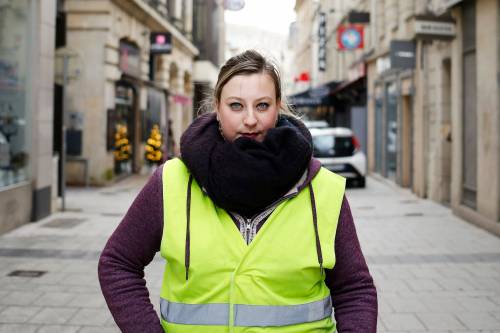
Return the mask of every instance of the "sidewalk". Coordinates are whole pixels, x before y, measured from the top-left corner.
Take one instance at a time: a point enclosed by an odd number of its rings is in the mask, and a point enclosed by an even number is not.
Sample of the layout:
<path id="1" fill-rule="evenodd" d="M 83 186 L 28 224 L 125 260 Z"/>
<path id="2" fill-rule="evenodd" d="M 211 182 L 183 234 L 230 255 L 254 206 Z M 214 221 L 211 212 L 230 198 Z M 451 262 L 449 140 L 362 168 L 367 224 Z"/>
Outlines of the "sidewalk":
<path id="1" fill-rule="evenodd" d="M 427 200 L 419 199 L 407 191 L 392 185 L 369 178 L 366 189 L 352 189 L 347 192 L 355 219 L 361 243 L 379 292 L 379 332 L 500 332 L 500 239 L 452 215 L 449 209 Z M 70 189 L 67 198 L 68 212 L 55 214 L 42 221 L 24 226 L 0 237 L 0 332 L 60 332 L 99 333 L 118 332 L 101 295 L 97 277 L 97 258 L 107 239 L 146 180 L 145 176 L 134 176 L 108 188 Z M 157 307 L 163 266 L 161 259 L 157 257 L 147 269 L 146 276 L 153 303 Z M 37 272 L 24 272 L 28 277 L 8 276 L 12 271 L 44 271 L 40 277 L 33 277 Z"/>
<path id="2" fill-rule="evenodd" d="M 352 190 L 348 193 L 360 240 L 378 290 L 379 300 L 379 332 L 500 332 L 500 239 L 487 232 L 452 215 L 451 210 L 432 201 L 419 199 L 408 191 L 386 182 L 381 182 L 371 178 L 367 190 Z"/>

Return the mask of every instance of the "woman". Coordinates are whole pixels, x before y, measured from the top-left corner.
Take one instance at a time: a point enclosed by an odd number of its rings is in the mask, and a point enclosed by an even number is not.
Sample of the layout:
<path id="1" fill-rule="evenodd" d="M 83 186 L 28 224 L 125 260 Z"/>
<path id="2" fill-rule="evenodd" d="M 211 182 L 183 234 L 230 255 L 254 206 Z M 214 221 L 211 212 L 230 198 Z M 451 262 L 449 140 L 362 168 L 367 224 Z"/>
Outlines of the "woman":
<path id="1" fill-rule="evenodd" d="M 282 97 L 280 78 L 276 67 L 255 51 L 247 51 L 228 60 L 220 71 L 214 94 L 213 113 L 204 114 L 194 121 L 181 138 L 181 159 L 173 159 L 158 169 L 135 200 L 121 223 L 108 241 L 99 261 L 99 278 L 104 296 L 116 322 L 123 332 L 335 332 L 376 332 L 377 300 L 376 291 L 359 245 L 348 203 L 344 195 L 345 180 L 321 167 L 318 161 L 312 158 L 312 140 L 310 134 L 300 121 L 290 116 Z M 159 250 L 167 261 L 160 301 L 160 319 L 154 311 L 145 284 L 143 271 Z M 336 323 L 332 319 L 332 305 Z"/>

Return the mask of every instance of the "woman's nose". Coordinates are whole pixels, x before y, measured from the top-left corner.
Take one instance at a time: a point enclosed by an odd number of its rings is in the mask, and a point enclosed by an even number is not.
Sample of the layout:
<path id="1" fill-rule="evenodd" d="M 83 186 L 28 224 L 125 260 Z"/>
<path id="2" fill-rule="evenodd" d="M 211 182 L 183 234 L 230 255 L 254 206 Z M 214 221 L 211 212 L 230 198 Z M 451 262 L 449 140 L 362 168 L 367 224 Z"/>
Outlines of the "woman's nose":
<path id="1" fill-rule="evenodd" d="M 244 124 L 247 126 L 255 126 L 257 123 L 257 119 L 254 110 L 248 110 L 248 111 L 244 119 Z"/>

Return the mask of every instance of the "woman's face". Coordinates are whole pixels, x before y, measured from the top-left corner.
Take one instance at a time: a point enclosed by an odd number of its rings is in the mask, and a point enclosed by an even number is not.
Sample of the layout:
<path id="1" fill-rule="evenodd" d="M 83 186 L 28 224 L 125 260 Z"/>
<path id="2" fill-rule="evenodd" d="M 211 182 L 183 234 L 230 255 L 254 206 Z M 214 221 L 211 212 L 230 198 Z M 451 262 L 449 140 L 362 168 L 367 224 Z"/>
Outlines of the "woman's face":
<path id="1" fill-rule="evenodd" d="M 262 73 L 245 75 L 237 75 L 231 78 L 222 88 L 220 100 L 217 104 L 217 116 L 221 126 L 222 132 L 226 140 L 233 141 L 243 136 L 262 142 L 266 134 L 269 129 L 275 127 L 279 111 L 280 101 L 276 99 L 276 93 L 273 79 L 268 74 Z"/>

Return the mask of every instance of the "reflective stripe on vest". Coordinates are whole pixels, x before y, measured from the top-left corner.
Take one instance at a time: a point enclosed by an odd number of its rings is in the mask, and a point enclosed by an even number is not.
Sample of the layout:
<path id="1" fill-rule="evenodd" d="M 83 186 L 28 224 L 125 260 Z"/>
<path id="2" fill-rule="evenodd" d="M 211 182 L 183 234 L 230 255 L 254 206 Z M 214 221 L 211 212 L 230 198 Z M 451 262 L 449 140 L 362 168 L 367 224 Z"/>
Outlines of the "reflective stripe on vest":
<path id="1" fill-rule="evenodd" d="M 237 304 L 234 305 L 234 326 L 247 327 L 257 327 L 284 326 L 312 322 L 324 319 L 332 315 L 332 307 L 330 295 L 322 300 L 309 303 L 296 305 L 276 306 L 251 305 Z M 197 304 L 190 304 L 171 302 L 161 298 L 160 308 L 162 319 L 170 323 L 192 325 L 214 325 L 227 326 L 229 323 L 229 304 L 225 303 Z"/>

